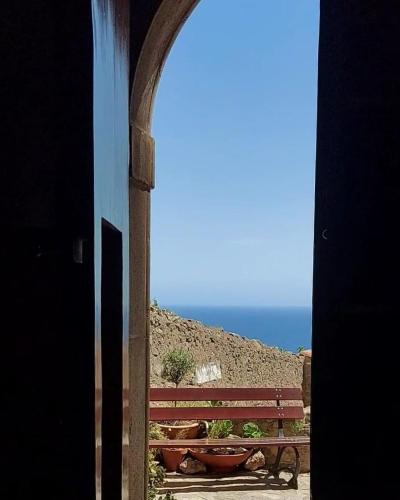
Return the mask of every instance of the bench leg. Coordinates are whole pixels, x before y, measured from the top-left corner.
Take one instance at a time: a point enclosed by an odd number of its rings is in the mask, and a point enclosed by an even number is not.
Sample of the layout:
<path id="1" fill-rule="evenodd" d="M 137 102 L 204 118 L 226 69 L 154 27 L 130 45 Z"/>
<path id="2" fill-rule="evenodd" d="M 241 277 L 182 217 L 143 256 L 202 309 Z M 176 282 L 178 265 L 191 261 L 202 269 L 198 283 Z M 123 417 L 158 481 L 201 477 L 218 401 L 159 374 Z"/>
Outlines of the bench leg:
<path id="1" fill-rule="evenodd" d="M 279 447 L 274 465 L 271 467 L 270 471 L 272 475 L 273 475 L 275 479 L 279 479 L 280 467 L 279 469 L 281 459 L 284 451 L 286 447 Z"/>
<path id="2" fill-rule="evenodd" d="M 295 446 L 285 446 L 283 447 L 279 447 L 276 459 L 274 465 L 270 469 L 268 473 L 267 477 L 273 476 L 275 479 L 279 479 L 280 472 L 285 471 L 291 473 L 292 477 L 287 483 L 289 487 L 298 490 L 298 477 L 300 470 L 300 456 L 298 450 Z M 289 447 L 294 449 L 296 460 L 294 466 L 286 466 L 280 467 L 280 463 L 284 450 Z"/>
<path id="3" fill-rule="evenodd" d="M 298 477 L 300 470 L 300 456 L 297 448 L 293 447 L 296 456 L 296 460 L 294 469 L 292 471 L 293 475 L 291 479 L 288 482 L 288 486 L 297 490 L 298 488 Z"/>

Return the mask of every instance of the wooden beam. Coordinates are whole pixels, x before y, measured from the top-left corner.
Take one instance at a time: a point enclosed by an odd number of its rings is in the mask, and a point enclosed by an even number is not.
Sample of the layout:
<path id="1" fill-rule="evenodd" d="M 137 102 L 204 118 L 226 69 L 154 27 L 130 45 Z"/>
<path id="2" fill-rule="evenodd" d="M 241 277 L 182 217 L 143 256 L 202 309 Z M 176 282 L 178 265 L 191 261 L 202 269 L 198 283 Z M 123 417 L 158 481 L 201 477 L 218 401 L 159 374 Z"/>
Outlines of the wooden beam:
<path id="1" fill-rule="evenodd" d="M 302 400 L 302 390 L 299 388 L 176 388 L 150 388 L 150 401 L 241 401 L 290 400 Z"/>
<path id="2" fill-rule="evenodd" d="M 231 447 L 236 448 L 240 447 L 247 448 L 252 448 L 272 446 L 308 446 L 310 443 L 310 438 L 307 436 L 295 436 L 291 437 L 278 437 L 254 439 L 249 438 L 231 439 L 193 439 L 171 440 L 149 440 L 149 448 L 172 448 L 176 447 L 183 448 L 212 448 Z"/>
<path id="3" fill-rule="evenodd" d="M 256 420 L 259 419 L 300 419 L 304 418 L 303 407 L 267 407 L 190 407 L 166 408 L 156 407 L 150 408 L 150 421 L 181 420 L 213 420 L 236 419 Z"/>

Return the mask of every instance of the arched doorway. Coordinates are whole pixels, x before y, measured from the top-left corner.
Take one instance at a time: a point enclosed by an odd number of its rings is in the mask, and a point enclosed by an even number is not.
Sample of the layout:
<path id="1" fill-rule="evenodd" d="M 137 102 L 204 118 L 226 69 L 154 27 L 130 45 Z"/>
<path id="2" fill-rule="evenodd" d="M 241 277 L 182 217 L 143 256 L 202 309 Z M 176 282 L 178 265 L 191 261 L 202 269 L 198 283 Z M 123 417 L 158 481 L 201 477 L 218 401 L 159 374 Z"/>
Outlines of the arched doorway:
<path id="1" fill-rule="evenodd" d="M 131 250 L 133 275 L 131 292 L 134 301 L 131 328 L 132 335 L 131 340 L 131 380 L 141 380 L 143 387 L 148 387 L 148 342 L 149 334 L 148 319 L 145 313 L 149 300 L 149 233 L 150 191 L 153 186 L 154 154 L 154 142 L 151 136 L 151 123 L 153 103 L 163 64 L 179 30 L 195 6 L 198 2 L 179 2 L 180 12 L 176 13 L 176 4 L 172 5 L 167 2 L 163 2 L 150 28 L 140 55 L 135 74 L 131 106 L 132 144 L 131 213 L 132 224 L 131 228 L 132 242 Z M 133 408 L 132 434 L 136 436 L 135 445 L 141 440 L 145 441 L 145 436 L 139 434 L 145 426 L 146 418 L 147 390 L 135 387 L 131 401 L 137 398 Z M 132 483 L 140 482 L 145 475 L 140 473 L 140 467 L 134 466 L 131 473 Z"/>

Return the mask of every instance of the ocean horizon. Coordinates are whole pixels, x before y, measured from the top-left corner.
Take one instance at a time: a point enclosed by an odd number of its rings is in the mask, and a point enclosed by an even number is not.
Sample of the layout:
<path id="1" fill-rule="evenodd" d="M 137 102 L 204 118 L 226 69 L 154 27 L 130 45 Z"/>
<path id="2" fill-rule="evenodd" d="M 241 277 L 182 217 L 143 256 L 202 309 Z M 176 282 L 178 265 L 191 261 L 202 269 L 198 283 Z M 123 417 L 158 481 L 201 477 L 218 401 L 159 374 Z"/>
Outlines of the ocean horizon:
<path id="1" fill-rule="evenodd" d="M 295 353 L 299 347 L 311 349 L 311 307 L 300 307 L 244 306 L 201 306 L 175 305 L 159 306 L 170 310 L 182 317 L 197 320 L 209 326 L 220 328 L 247 338 L 260 340 L 268 346 L 281 348 Z"/>

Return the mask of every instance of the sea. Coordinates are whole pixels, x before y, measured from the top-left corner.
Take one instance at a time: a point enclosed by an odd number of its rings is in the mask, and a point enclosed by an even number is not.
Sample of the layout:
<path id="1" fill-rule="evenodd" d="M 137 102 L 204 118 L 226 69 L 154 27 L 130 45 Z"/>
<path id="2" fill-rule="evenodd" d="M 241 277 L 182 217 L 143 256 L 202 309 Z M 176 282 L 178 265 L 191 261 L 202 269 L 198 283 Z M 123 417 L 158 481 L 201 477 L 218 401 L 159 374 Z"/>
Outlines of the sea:
<path id="1" fill-rule="evenodd" d="M 288 351 L 295 352 L 300 348 L 311 349 L 311 307 L 241 307 L 168 305 L 163 307 L 172 311 L 181 317 L 198 320 L 209 326 L 222 328 L 226 331 L 231 332 L 250 339 L 257 339 L 269 346 L 278 347 Z"/>

